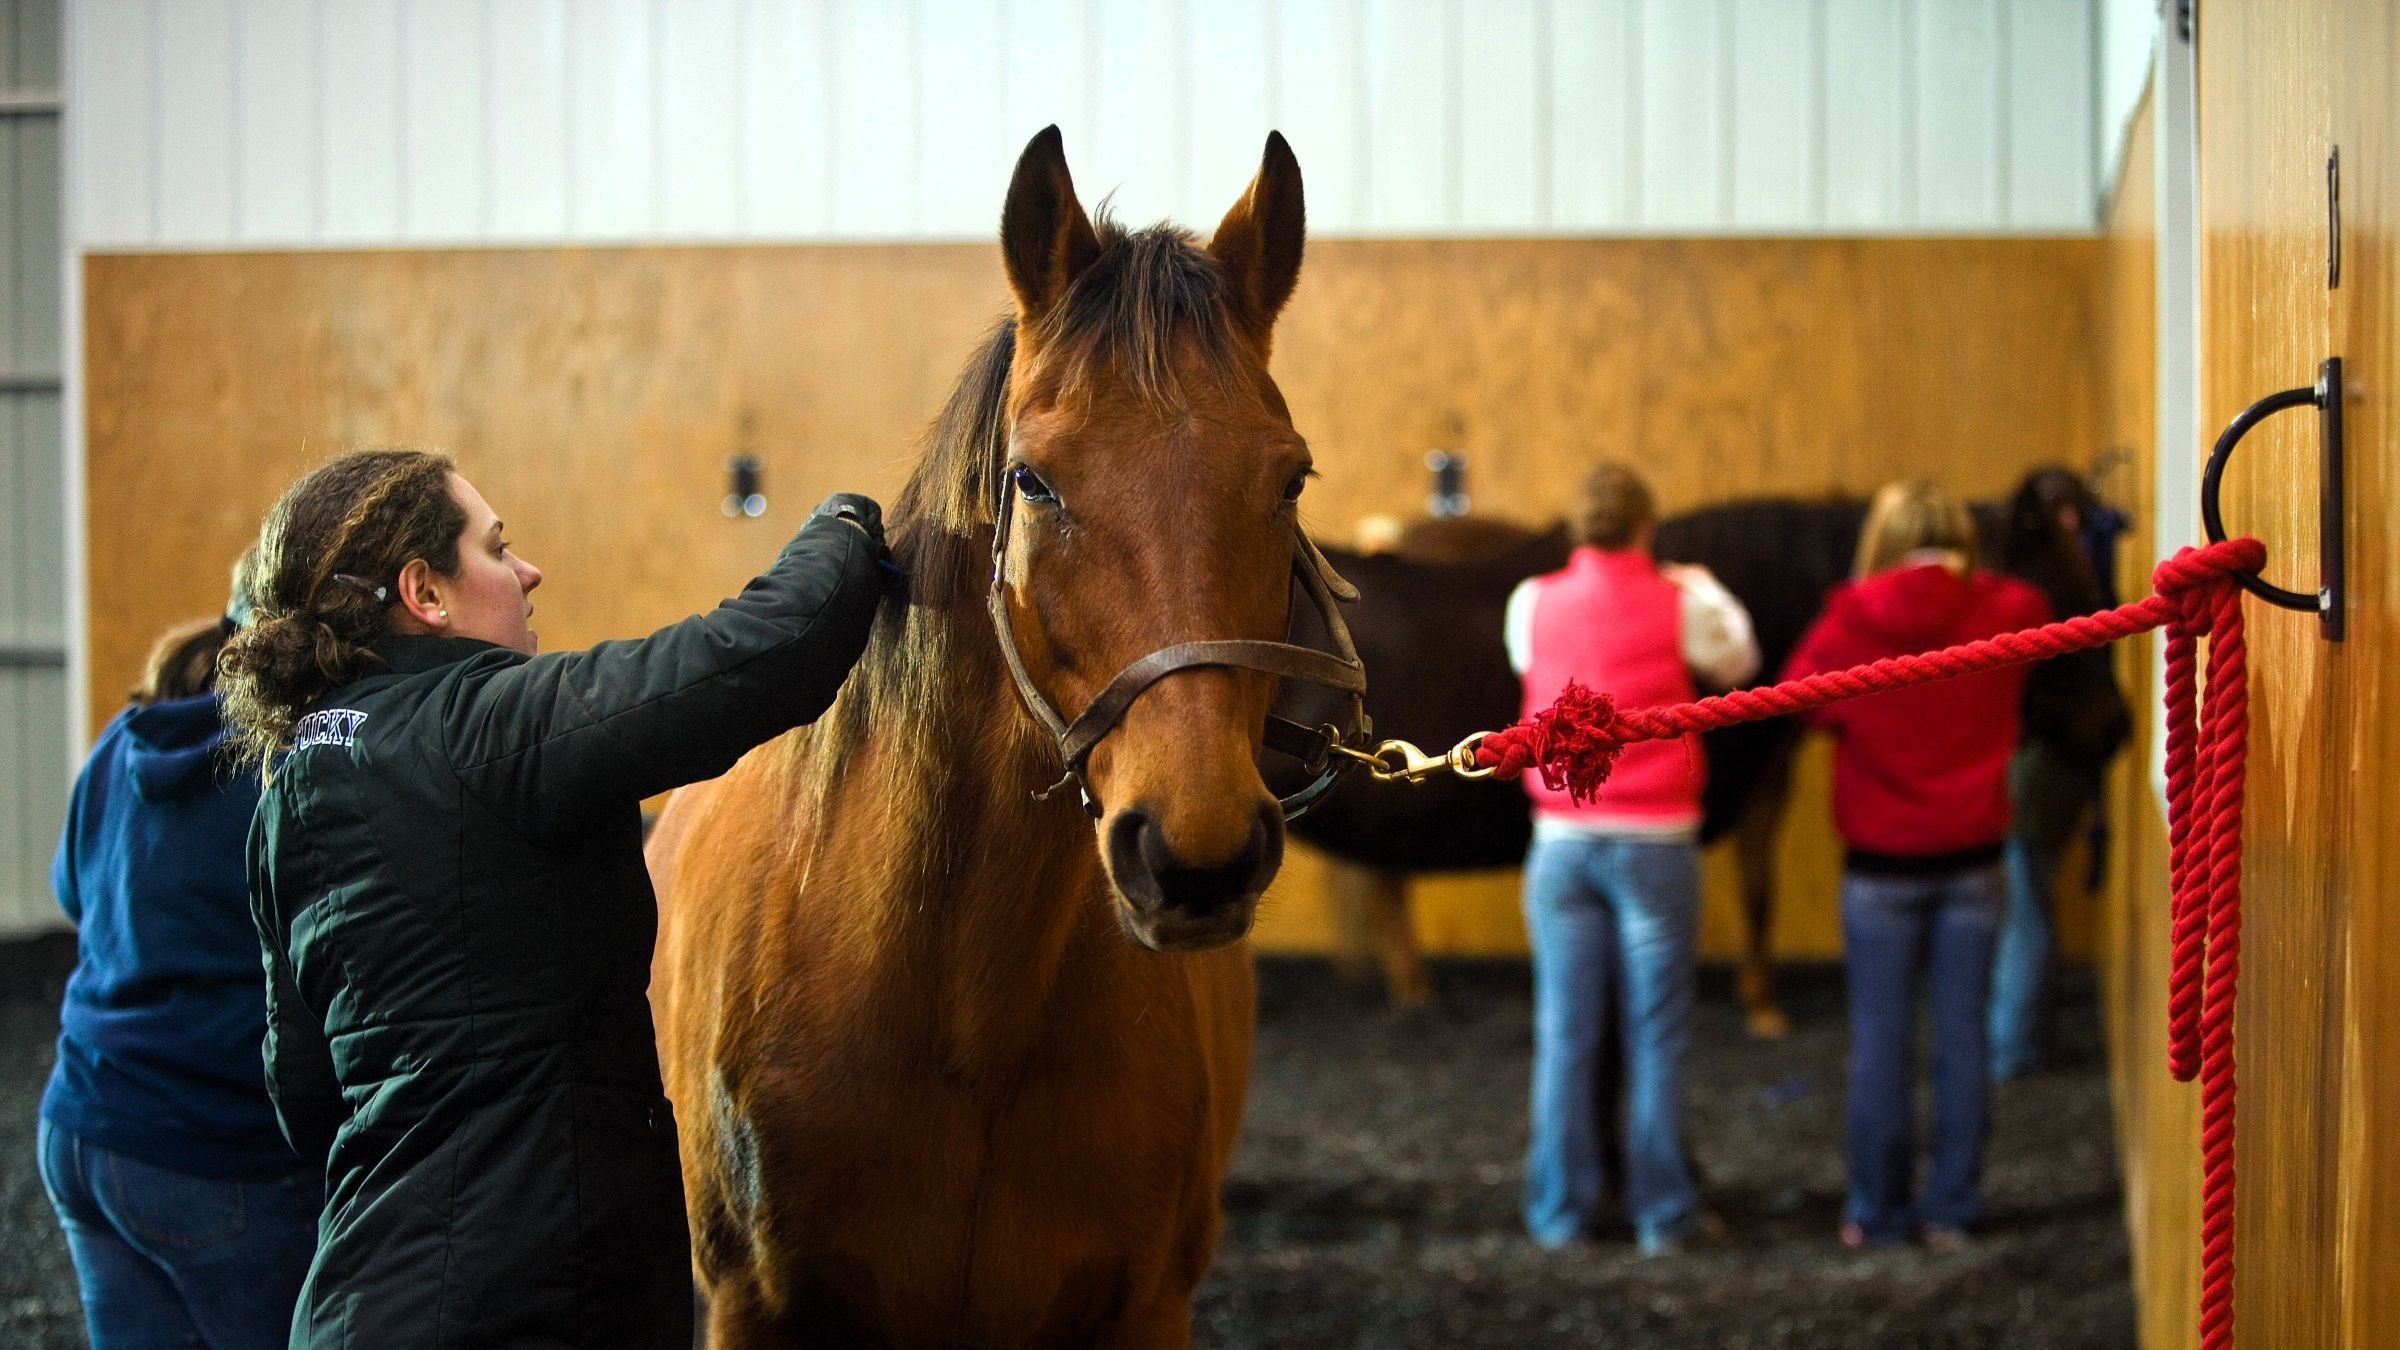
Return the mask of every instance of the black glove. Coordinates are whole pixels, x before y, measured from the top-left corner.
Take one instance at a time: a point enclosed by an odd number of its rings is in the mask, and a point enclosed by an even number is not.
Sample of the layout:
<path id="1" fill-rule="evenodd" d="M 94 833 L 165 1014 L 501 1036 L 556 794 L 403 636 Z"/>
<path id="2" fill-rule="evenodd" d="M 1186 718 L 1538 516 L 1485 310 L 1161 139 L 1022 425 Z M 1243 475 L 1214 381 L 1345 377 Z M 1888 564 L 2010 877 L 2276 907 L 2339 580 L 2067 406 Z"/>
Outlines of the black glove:
<path id="1" fill-rule="evenodd" d="M 865 533 L 878 551 L 878 556 L 885 556 L 885 542 L 880 505 L 873 498 L 853 493 L 836 493 L 822 501 L 811 513 L 811 518 L 829 517 L 843 520 Z"/>
<path id="2" fill-rule="evenodd" d="M 902 577 L 901 570 L 893 559 L 885 540 L 880 506 L 873 498 L 854 493 L 837 493 L 823 500 L 812 512 L 810 518 L 825 517 L 839 520 L 863 533 L 871 543 L 875 561 L 888 589 L 896 585 Z"/>

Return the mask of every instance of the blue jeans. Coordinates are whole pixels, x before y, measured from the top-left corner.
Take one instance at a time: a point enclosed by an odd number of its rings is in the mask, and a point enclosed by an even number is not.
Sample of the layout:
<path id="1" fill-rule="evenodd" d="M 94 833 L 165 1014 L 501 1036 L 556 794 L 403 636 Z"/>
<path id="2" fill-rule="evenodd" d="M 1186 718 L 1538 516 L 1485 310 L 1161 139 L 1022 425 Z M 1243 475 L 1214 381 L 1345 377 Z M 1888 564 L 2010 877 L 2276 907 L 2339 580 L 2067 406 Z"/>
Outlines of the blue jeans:
<path id="1" fill-rule="evenodd" d="M 1697 1199 L 1680 1144 L 1680 1061 L 1689 1039 L 1699 892 L 1698 853 L 1692 844 L 1594 835 L 1586 838 L 1536 838 L 1527 858 L 1523 899 L 1534 969 L 1534 1051 L 1524 1216 L 1529 1233 L 1546 1246 L 1566 1244 L 1596 1219 L 1603 1185 L 1592 1084 L 1612 985 L 1622 984 L 1620 1024 L 1625 1072 L 1625 1213 L 1644 1242 L 1676 1237 L 1693 1221 Z"/>
<path id="2" fill-rule="evenodd" d="M 93 1350 L 148 1350 L 152 1347 L 204 1347 L 227 1350 L 285 1346 L 290 1338 L 294 1306 L 314 1252 L 321 1198 L 321 1183 L 301 1171 L 269 1182 L 198 1177 L 161 1169 L 104 1150 L 44 1120 L 39 1128 L 39 1171 L 70 1246 Z"/>
<path id="3" fill-rule="evenodd" d="M 1933 877 L 1892 877 L 1846 872 L 1841 896 L 1851 1027 L 1847 1132 L 1849 1182 L 1844 1214 L 1877 1243 L 1904 1240 L 1915 1222 L 1964 1230 L 1980 1217 L 1980 1177 L 1988 1127 L 1986 1020 L 1995 940 L 2004 889 L 2000 866 L 1991 865 Z M 1915 980 L 1919 967 L 1928 967 L 1934 1038 L 1931 1169 L 1921 1202 L 1912 1203 L 1916 1150 L 1914 1098 Z"/>
<path id="4" fill-rule="evenodd" d="M 2005 851 L 2008 888 L 2005 918 L 1998 935 L 1988 1025 L 1990 1075 L 1995 1082 L 2013 1078 L 2032 1069 L 2039 1059 L 2038 1029 L 2045 980 L 2052 953 L 2056 879 L 2060 861 L 2059 855 L 2012 836 Z"/>

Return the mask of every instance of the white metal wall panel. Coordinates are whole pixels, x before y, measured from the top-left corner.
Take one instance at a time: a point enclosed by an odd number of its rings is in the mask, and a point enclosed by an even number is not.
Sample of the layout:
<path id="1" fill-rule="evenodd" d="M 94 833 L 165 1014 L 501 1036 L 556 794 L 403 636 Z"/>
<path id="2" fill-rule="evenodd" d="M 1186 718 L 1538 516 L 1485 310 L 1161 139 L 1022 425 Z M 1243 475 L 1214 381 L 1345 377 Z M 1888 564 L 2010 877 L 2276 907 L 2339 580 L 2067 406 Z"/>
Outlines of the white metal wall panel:
<path id="1" fill-rule="evenodd" d="M 1911 225 L 1915 220 L 1915 89 L 1910 0 L 1825 0 L 1823 133 L 1820 152 L 1825 168 L 1823 225 L 1837 230 Z"/>
<path id="2" fill-rule="evenodd" d="M 320 73 L 319 171 L 322 196 L 321 239 L 339 244 L 370 243 L 402 235 L 404 183 L 401 170 L 403 121 L 399 62 L 402 50 L 399 0 L 343 0 L 320 11 L 318 62 Z M 169 9 L 182 0 L 166 0 Z"/>
<path id="3" fill-rule="evenodd" d="M 309 242 L 320 236 L 318 113 L 322 66 L 317 59 L 318 27 L 314 0 L 240 0 L 234 13 L 236 138 L 234 151 L 235 231 L 229 242 L 263 245 Z M 76 120 L 99 114 L 119 99 L 123 91 L 84 85 Z M 428 142 L 447 160 L 455 160 L 455 146 Z M 92 183 L 84 171 L 83 198 L 88 204 Z M 480 30 L 482 10 L 478 3 L 474 16 Z"/>
<path id="4" fill-rule="evenodd" d="M 1096 92 L 1094 118 L 1086 135 L 1066 141 L 1066 151 L 1076 183 L 1087 203 L 1111 196 L 1116 217 L 1129 226 L 1141 226 L 1169 216 L 1195 214 L 1193 207 L 1178 200 L 1178 189 L 1188 180 L 1190 157 L 1183 113 L 1188 96 L 1181 16 L 1186 5 L 1206 0 L 1094 0 L 1091 55 Z"/>
<path id="5" fill-rule="evenodd" d="M 850 237 L 897 237 L 917 233 L 918 186 L 913 174 L 917 131 L 913 16 L 907 6 L 883 0 L 826 0 L 833 46 L 832 163 L 830 213 L 833 233 Z"/>
<path id="6" fill-rule="evenodd" d="M 580 0 L 568 12 L 567 86 L 570 91 L 571 172 L 565 233 L 578 238 L 638 238 L 662 229 L 656 10 L 648 0 Z"/>
<path id="7" fill-rule="evenodd" d="M 1642 83 L 1639 195 L 1642 223 L 1655 227 L 1705 229 L 1729 224 L 1731 203 L 1729 113 L 1731 101 L 1729 0 L 1644 0 L 1640 20 Z"/>
<path id="8" fill-rule="evenodd" d="M 1318 233 L 1777 232 L 2082 230 L 2095 221 L 2093 185 L 2112 152 L 2118 78 L 2099 63 L 2119 0 L 84 0 L 72 9 L 79 108 L 73 153 L 86 247 L 201 247 L 673 238 L 969 238 L 985 236 L 1013 154 L 1044 123 L 1060 124 L 1080 183 L 1136 225 L 1165 214 L 1205 231 L 1249 172 L 1269 127 L 1283 129 L 1303 161 Z"/>
<path id="9" fill-rule="evenodd" d="M 47 883 L 47 867 L 61 827 L 71 768 L 66 740 L 64 471 L 58 381 L 62 357 L 62 153 L 59 115 L 39 102 L 55 96 L 62 85 L 59 0 L 0 0 L 0 89 L 32 105 L 0 119 L 0 376 L 0 508 L 0 645 L 10 655 L 0 662 L 0 935 L 58 926 L 61 921 Z"/>
<path id="10" fill-rule="evenodd" d="M 68 16 L 75 29 L 67 48 L 71 65 L 66 78 L 78 111 L 71 122 L 70 162 L 76 181 L 78 239 L 144 245 L 160 238 L 153 212 L 152 164 L 157 116 L 153 9 L 149 0 L 80 0 Z"/>
<path id="11" fill-rule="evenodd" d="M 1456 226 L 1454 185 L 1459 148 L 1450 133 L 1457 120 L 1451 58 L 1458 49 L 1459 0 L 1366 0 L 1361 46 L 1366 62 L 1367 155 L 1365 216 L 1352 224 L 1371 232 L 1405 234 L 1446 232 Z M 1307 150 L 1296 148 L 1305 169 Z"/>
<path id="12" fill-rule="evenodd" d="M 1097 81 L 1090 10 L 1084 0 L 1003 0 L 1000 18 L 1003 35 L 998 54 L 1002 92 L 1003 181 L 1027 139 L 1046 125 L 1059 125 L 1071 155 L 1092 142 L 1093 102 Z M 998 219 L 997 199 L 987 209 L 978 233 L 987 233 Z"/>
<path id="13" fill-rule="evenodd" d="M 2158 0 L 2096 0 L 2098 33 L 2095 50 L 2098 118 L 2095 128 L 2096 168 L 2095 199 L 2105 199 L 2114 189 L 2124 154 L 2129 124 L 2150 82 L 2159 32 Z"/>
<path id="14" fill-rule="evenodd" d="M 160 118 L 156 126 L 158 229 L 169 237 L 225 238 L 234 235 L 236 170 L 235 81 L 237 68 L 234 0 L 180 0 L 157 10 L 158 96 L 160 107 L 176 110 L 176 116 Z M 371 181 L 377 176 L 362 172 L 361 181 Z"/>
<path id="15" fill-rule="evenodd" d="M 406 0 L 401 9 L 400 88 L 403 233 L 409 238 L 431 241 L 467 241 L 485 233 L 485 24 L 478 0 Z M 579 9 L 595 8 L 596 0 L 588 0 Z M 589 124 L 578 116 L 579 131 Z"/>
<path id="16" fill-rule="evenodd" d="M 2008 127 L 2004 119 L 2008 74 L 2000 0 L 1916 0 L 1917 139 L 1918 223 L 1935 227 L 1962 228 L 2006 224 Z"/>
<path id="17" fill-rule="evenodd" d="M 832 164 L 827 130 L 832 124 L 831 50 L 824 8 L 810 0 L 752 0 L 746 10 L 744 39 L 748 76 L 743 83 L 740 156 L 749 232 L 770 237 L 820 236 L 829 230 Z"/>
<path id="18" fill-rule="evenodd" d="M 1461 92 L 1455 136 L 1460 147 L 1459 213 L 1454 223 L 1470 230 L 1505 230 L 1549 223 L 1551 207 L 1549 189 L 1550 79 L 1546 25 L 1550 5 L 1541 0 L 1481 0 L 1463 22 L 1458 85 Z"/>
<path id="19" fill-rule="evenodd" d="M 740 12 L 735 0 L 680 0 L 656 9 L 660 43 L 657 82 L 660 112 L 658 139 L 659 223 L 668 236 L 688 236 L 720 232 L 742 220 L 738 119 L 740 88 L 744 75 L 739 38 Z"/>
<path id="20" fill-rule="evenodd" d="M 1267 0 L 1212 0 L 1185 5 L 1185 48 L 1191 83 L 1187 124 L 1188 179 L 1169 212 L 1205 238 L 1259 170 L 1266 128 L 1274 126 L 1270 91 L 1274 65 Z"/>
<path id="21" fill-rule="evenodd" d="M 929 234 L 956 236 L 986 234 L 994 228 L 1022 136 L 1013 145 L 1003 115 L 1001 0 L 961 0 L 945 7 L 939 21 L 953 29 L 948 40 L 926 43 L 919 116 L 926 133 L 919 137 L 915 176 L 927 188 L 919 194 L 919 228 Z"/>
<path id="22" fill-rule="evenodd" d="M 493 239 L 555 239 L 567 235 L 570 168 L 574 163 L 569 108 L 567 0 L 486 0 L 484 186 L 486 230 Z"/>
<path id="23" fill-rule="evenodd" d="M 2008 134 L 2006 220 L 2016 226 L 2073 228 L 2096 219 L 2099 195 L 2094 189 L 2096 37 L 2092 31 L 2077 32 L 2075 24 L 2092 22 L 2089 0 L 2011 0 L 2006 8 L 2007 100 L 2003 122 Z"/>
<path id="24" fill-rule="evenodd" d="M 1821 216 L 1823 179 L 1819 153 L 1822 142 L 1822 8 L 1789 0 L 1734 0 L 1732 11 L 1731 217 L 1752 228 L 1802 229 Z"/>
<path id="25" fill-rule="evenodd" d="M 6 201 L 0 201 L 0 256 L 7 260 L 0 278 L 0 371 L 47 377 L 59 374 L 62 356 L 61 319 L 61 151 L 59 122 L 53 117 L 0 120 L 0 182 L 7 185 Z"/>
<path id="26" fill-rule="evenodd" d="M 1275 26 L 1273 124 L 1285 134 L 1300 158 L 1310 229 L 1318 232 L 1332 222 L 1337 229 L 1364 218 L 1365 209 L 1360 14 L 1356 0 L 1284 0 L 1270 11 Z"/>
<path id="27" fill-rule="evenodd" d="M 1588 0 L 1584 3 L 1555 3 L 1550 7 L 1547 36 L 1552 83 L 1547 108 L 1550 120 L 1550 226 L 1570 231 L 1605 231 L 1638 223 L 1641 60 L 1638 0 Z"/>

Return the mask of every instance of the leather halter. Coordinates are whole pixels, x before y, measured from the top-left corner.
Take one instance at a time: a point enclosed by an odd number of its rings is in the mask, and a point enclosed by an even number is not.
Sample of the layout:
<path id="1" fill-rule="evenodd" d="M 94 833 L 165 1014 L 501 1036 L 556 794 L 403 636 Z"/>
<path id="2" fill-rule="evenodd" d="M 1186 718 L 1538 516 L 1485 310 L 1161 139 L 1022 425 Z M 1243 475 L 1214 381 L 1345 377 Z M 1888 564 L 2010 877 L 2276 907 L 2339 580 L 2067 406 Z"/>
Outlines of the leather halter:
<path id="1" fill-rule="evenodd" d="M 1057 782 L 1035 794 L 1040 799 L 1074 783 L 1086 812 L 1097 819 L 1102 811 L 1084 776 L 1087 757 L 1146 689 L 1167 675 L 1193 667 L 1241 668 L 1324 686 L 1349 694 L 1349 727 L 1326 725 L 1313 729 L 1270 713 L 1266 720 L 1264 745 L 1300 761 L 1313 781 L 1279 802 L 1287 820 L 1302 814 L 1329 789 L 1351 763 L 1332 754 L 1335 744 L 1362 744 L 1371 731 L 1364 709 L 1365 673 L 1336 602 L 1357 600 L 1357 590 L 1338 574 L 1305 533 L 1295 525 L 1292 572 L 1321 613 L 1334 649 L 1331 654 L 1291 643 L 1240 639 L 1187 641 L 1156 650 L 1123 668 L 1071 722 L 1063 718 L 1035 686 L 1018 650 L 1004 595 L 1005 554 L 1013 520 L 1012 475 L 1000 474 L 988 607 L 1002 653 L 1024 704 L 1058 746 L 1065 772 Z"/>

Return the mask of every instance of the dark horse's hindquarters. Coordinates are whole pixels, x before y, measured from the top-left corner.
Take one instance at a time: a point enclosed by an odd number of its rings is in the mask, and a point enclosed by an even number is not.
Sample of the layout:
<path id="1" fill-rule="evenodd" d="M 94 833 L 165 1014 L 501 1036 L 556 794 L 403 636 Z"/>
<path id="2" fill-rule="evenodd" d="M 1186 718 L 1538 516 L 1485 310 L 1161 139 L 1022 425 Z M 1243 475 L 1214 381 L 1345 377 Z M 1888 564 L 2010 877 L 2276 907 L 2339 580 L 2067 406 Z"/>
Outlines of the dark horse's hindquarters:
<path id="1" fill-rule="evenodd" d="M 1492 520 L 1419 521 L 1394 553 L 1325 552 L 1362 593 L 1349 624 L 1370 679 L 1367 705 L 1379 735 L 1401 737 L 1438 752 L 1474 730 L 1504 727 L 1519 717 L 1520 686 L 1508 663 L 1502 636 L 1506 599 L 1520 580 L 1562 566 L 1571 546 L 1563 526 L 1539 534 Z M 1862 501 L 1766 498 L 1725 503 L 1660 520 L 1653 549 L 1661 560 L 1706 565 L 1751 612 L 1762 656 L 1762 679 L 1772 679 L 1835 585 L 1849 575 L 1866 508 Z M 1388 874 L 1504 867 L 1521 863 L 1530 835 L 1529 805 L 1514 788 L 1442 778 L 1425 785 L 1382 784 L 1357 774 L 1291 827 L 1294 836 L 1347 864 Z M 1708 772 L 1702 839 L 1709 842 L 1740 829 L 1749 945 L 1743 992 L 1765 1032 L 1780 1024 L 1765 984 L 1766 936 L 1772 908 L 1770 854 L 1799 727 L 1782 718 L 1728 728 L 1702 737 Z M 2037 583 L 2060 614 L 2098 608 L 2104 596 L 2081 552 L 2035 487 L 2073 477 L 2050 469 L 2030 476 L 2009 504 L 1976 508 L 1983 561 Z M 2025 685 L 2025 734 L 2074 763 L 2097 766 L 2121 743 L 2130 719 L 2104 652 L 2092 651 L 2041 664 Z M 1318 692 L 1287 688 L 1278 707 L 1296 721 L 1332 722 L 1340 709 Z M 1295 641 L 1325 641 L 1307 605 L 1294 603 Z M 2098 504 L 2086 494 L 2074 504 L 2088 519 Z"/>
<path id="2" fill-rule="evenodd" d="M 1571 547 L 1563 526 L 1537 533 L 1491 522 L 1429 521 L 1413 525 L 1400 551 L 1363 555 L 1330 548 L 1326 553 L 1362 593 L 1349 624 L 1370 678 L 1368 705 L 1380 735 L 1400 736 L 1430 749 L 1445 748 L 1472 731 L 1505 727 L 1521 715 L 1519 686 L 1501 638 L 1507 599 L 1520 580 L 1562 567 Z M 1662 560 L 1705 564 L 1752 613 L 1767 672 L 1781 665 L 1834 583 L 1846 576 L 1864 509 L 1861 503 L 1761 499 L 1715 506 L 1660 521 L 1655 551 Z M 1357 777 L 1292 826 L 1294 835 L 1338 859 L 1406 873 L 1503 867 L 1521 863 L 1530 835 L 1529 809 L 1521 792 L 1446 778 L 1421 786 L 1381 784 Z M 1769 763 L 1786 750 L 1797 729 L 1780 719 L 1714 732 L 1702 739 L 1710 770 L 1703 837 L 1713 839 L 1732 826 Z M 1314 691 L 1286 690 L 1284 703 L 1296 720 L 1331 721 L 1340 709 Z M 1325 637 L 1306 605 L 1294 603 L 1294 640 L 1321 644 Z"/>

